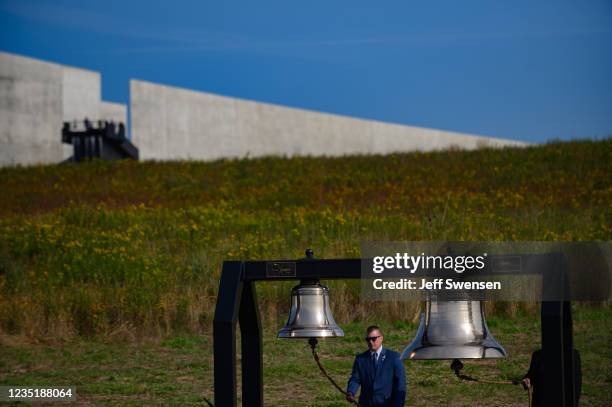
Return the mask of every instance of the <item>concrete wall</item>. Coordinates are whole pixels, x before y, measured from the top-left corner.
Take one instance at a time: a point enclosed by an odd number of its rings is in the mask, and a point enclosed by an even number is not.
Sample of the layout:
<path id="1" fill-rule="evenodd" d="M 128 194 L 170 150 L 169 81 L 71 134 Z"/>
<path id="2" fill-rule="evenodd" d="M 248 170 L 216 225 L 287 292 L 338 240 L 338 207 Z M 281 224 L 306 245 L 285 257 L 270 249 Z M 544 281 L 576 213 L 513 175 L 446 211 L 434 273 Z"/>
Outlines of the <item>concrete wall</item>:
<path id="1" fill-rule="evenodd" d="M 0 52 L 0 165 L 4 166 L 9 165 L 57 162 L 63 159 L 63 149 L 61 144 L 62 101 L 62 68 L 58 65 Z"/>
<path id="2" fill-rule="evenodd" d="M 62 85 L 63 93 L 63 120 L 68 121 L 88 119 L 95 120 L 99 118 L 101 87 L 101 82 L 100 73 L 77 68 L 62 66 L 63 74 L 63 81 Z"/>
<path id="3" fill-rule="evenodd" d="M 106 121 L 113 121 L 117 123 L 123 122 L 127 127 L 127 110 L 126 105 L 122 104 L 102 101 L 99 106 L 99 119 Z"/>
<path id="4" fill-rule="evenodd" d="M 139 149 L 141 159 L 171 160 L 182 159 L 210 160 L 225 157 L 234 157 L 274 155 L 321 155 L 336 156 L 350 154 L 371 154 L 421 150 L 425 151 L 453 147 L 471 149 L 486 146 L 520 146 L 526 144 L 517 141 L 477 136 L 359 119 L 231 98 L 140 81 L 131 80 L 130 87 L 132 130 L 132 141 Z"/>
<path id="5" fill-rule="evenodd" d="M 180 159 L 210 160 L 227 157 L 278 155 L 331 155 L 386 153 L 406 151 L 442 149 L 454 146 L 466 149 L 488 146 L 525 145 L 520 142 L 359 119 L 237 99 L 139 81 L 130 81 L 132 127 L 132 142 L 140 149 L 140 158 L 161 160 Z M 99 73 L 0 52 L 0 166 L 23 164 L 56 163 L 68 157 L 72 152 L 72 147 L 61 143 L 62 121 L 82 120 L 86 117 L 93 121 L 110 120 L 127 123 L 127 114 L 125 105 L 101 101 L 101 79 Z"/>
<path id="6" fill-rule="evenodd" d="M 126 105 L 112 102 L 101 101 L 101 78 L 100 73 L 72 67 L 63 66 L 63 121 L 81 120 L 87 118 L 93 121 L 99 120 L 106 121 L 122 122 L 127 125 L 127 109 Z"/>
<path id="7" fill-rule="evenodd" d="M 60 162 L 72 155 L 72 147 L 61 142 L 62 121 L 82 120 L 87 117 L 91 120 L 107 120 L 122 121 L 127 124 L 125 105 L 101 101 L 101 77 L 97 72 L 55 64 L 13 54 L 0 52 L 0 166 L 43 164 Z"/>

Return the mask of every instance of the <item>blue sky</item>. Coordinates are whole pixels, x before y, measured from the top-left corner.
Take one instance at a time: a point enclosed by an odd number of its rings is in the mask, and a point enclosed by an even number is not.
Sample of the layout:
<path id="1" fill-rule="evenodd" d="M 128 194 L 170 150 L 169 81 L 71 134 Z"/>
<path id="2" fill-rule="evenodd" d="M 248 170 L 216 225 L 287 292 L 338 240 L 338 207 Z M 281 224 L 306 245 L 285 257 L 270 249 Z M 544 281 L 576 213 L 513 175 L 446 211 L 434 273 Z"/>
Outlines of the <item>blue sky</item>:
<path id="1" fill-rule="evenodd" d="M 0 50 L 99 71 L 102 75 L 103 99 L 128 104 L 130 77 L 247 99 L 377 120 L 535 142 L 558 138 L 563 139 L 612 136 L 612 0 L 568 1 L 411 1 L 389 2 L 355 1 L 282 1 L 240 2 L 181 1 L 163 2 L 146 1 L 0 0 Z"/>

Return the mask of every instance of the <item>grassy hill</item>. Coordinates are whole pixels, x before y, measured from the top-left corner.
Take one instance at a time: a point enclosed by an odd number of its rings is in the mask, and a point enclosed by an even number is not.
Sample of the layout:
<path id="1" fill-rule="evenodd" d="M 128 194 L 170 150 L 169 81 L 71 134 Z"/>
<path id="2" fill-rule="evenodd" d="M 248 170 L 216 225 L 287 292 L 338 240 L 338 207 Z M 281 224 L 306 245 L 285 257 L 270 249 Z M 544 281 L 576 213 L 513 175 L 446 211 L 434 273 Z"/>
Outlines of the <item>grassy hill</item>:
<path id="1" fill-rule="evenodd" d="M 204 405 L 203 396 L 212 398 L 212 349 L 211 326 L 221 265 L 224 259 L 302 258 L 304 249 L 311 246 L 318 257 L 357 257 L 362 241 L 374 240 L 610 240 L 612 233 L 612 140 L 547 144 L 520 149 L 456 151 L 334 158 L 273 158 L 175 163 L 95 162 L 86 164 L 0 169 L 0 385 L 77 385 L 80 405 Z M 347 404 L 318 372 L 305 341 L 275 340 L 274 335 L 287 317 L 290 283 L 258 283 L 257 289 L 264 326 L 264 399 L 267 406 L 341 406 Z M 347 337 L 320 342 L 320 355 L 329 373 L 343 385 L 350 374 L 353 354 L 363 350 L 363 329 L 371 322 L 379 323 L 385 331 L 385 345 L 400 351 L 414 336 L 419 303 L 361 303 L 358 282 L 330 281 L 332 312 Z M 527 405 L 527 395 L 517 386 L 498 384 L 477 385 L 458 382 L 445 361 L 406 362 L 409 380 L 407 405 Z M 488 303 L 488 323 L 496 338 L 507 348 L 509 358 L 465 363 L 467 375 L 507 381 L 525 373 L 531 352 L 539 346 L 539 322 L 536 303 Z M 574 305 L 574 341 L 582 353 L 583 387 L 582 406 L 611 405 L 611 308 Z"/>
<path id="2" fill-rule="evenodd" d="M 109 334 L 121 327 L 144 335 L 209 331 L 222 260 L 228 259 L 297 258 L 310 246 L 318 257 L 359 257 L 359 242 L 374 240 L 609 240 L 612 235 L 612 139 L 551 144 L 526 148 L 491 149 L 333 158 L 271 158 L 202 162 L 94 162 L 85 164 L 0 169 L 0 312 L 0 332 L 59 336 Z M 390 319 L 415 317 L 417 304 L 405 306 L 359 304 L 359 288 L 350 282 L 331 282 L 336 320 L 350 322 L 383 312 Z M 284 321 L 291 283 L 267 285 L 262 283 L 260 289 L 264 322 L 278 325 Z"/>

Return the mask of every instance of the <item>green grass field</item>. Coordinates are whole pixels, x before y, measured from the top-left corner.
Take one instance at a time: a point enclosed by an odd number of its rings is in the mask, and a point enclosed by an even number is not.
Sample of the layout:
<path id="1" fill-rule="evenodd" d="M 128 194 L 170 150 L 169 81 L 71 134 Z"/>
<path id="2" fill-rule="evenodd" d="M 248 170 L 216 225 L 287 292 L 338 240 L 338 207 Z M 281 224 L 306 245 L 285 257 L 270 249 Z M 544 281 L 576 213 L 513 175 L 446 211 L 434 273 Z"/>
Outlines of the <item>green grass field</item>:
<path id="1" fill-rule="evenodd" d="M 212 393 L 211 326 L 221 265 L 227 259 L 302 258 L 304 249 L 311 246 L 318 257 L 359 257 L 361 242 L 378 240 L 525 241 L 609 241 L 612 233 L 612 139 L 549 144 L 521 149 L 455 151 L 333 158 L 272 158 L 171 163 L 93 162 L 88 164 L 0 169 L 0 375 L 0 384 L 75 383 L 84 402 L 95 404 L 197 404 Z M 275 340 L 273 334 L 286 320 L 291 282 L 257 285 L 266 338 L 265 380 L 267 405 L 345 405 L 319 374 L 305 344 Z M 335 319 L 346 329 L 347 338 L 323 342 L 320 350 L 331 373 L 344 383 L 350 373 L 351 357 L 363 347 L 361 329 L 373 321 L 388 329 L 387 343 L 398 351 L 414 336 L 419 303 L 371 303 L 360 301 L 358 282 L 329 281 Z M 406 363 L 410 378 L 409 405 L 526 405 L 526 395 L 516 387 L 457 384 L 445 362 Z M 538 346 L 537 303 L 492 303 L 487 305 L 493 333 L 511 351 L 508 360 L 468 364 L 474 375 L 509 378 L 524 373 L 530 352 Z M 605 368 L 610 362 L 610 307 L 580 305 L 575 309 L 577 346 L 583 353 L 585 405 L 609 405 L 610 376 Z"/>
<path id="2" fill-rule="evenodd" d="M 205 405 L 203 397 L 213 398 L 212 338 L 208 335 L 183 335 L 154 340 L 121 342 L 98 339 L 64 341 L 51 339 L 29 342 L 4 340 L 0 349 L 0 385 L 76 385 L 79 405 Z M 320 373 L 312 357 L 306 340 L 279 340 L 275 338 L 276 329 L 267 329 L 264 334 L 264 402 L 270 406 L 348 406 L 342 397 Z M 405 365 L 409 383 L 406 406 L 527 406 L 527 394 L 520 386 L 497 384 L 472 384 L 458 381 L 449 367 L 451 361 L 407 361 Z M 610 368 L 612 332 L 609 322 L 612 315 L 609 308 L 597 309 L 582 306 L 574 309 L 575 345 L 582 353 L 583 389 L 581 406 L 609 406 L 612 401 L 610 390 L 612 375 Z M 508 352 L 508 358 L 501 360 L 465 361 L 464 373 L 480 378 L 502 381 L 520 377 L 527 371 L 531 351 L 539 347 L 539 318 L 527 315 L 518 315 L 513 318 L 489 318 L 488 322 L 493 333 Z M 366 323 L 343 324 L 346 337 L 319 341 L 319 353 L 326 370 L 344 387 L 351 371 L 353 355 L 366 349 L 362 337 Z M 385 345 L 400 352 L 415 335 L 416 324 L 398 322 L 381 324 L 385 334 Z"/>

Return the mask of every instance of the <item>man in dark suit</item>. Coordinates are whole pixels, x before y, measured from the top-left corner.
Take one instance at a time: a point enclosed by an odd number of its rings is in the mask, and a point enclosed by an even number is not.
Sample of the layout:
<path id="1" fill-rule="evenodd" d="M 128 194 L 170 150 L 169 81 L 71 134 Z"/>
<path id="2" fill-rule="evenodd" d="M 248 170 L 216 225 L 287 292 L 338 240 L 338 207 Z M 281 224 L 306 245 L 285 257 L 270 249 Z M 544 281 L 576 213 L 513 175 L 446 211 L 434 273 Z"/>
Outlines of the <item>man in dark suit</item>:
<path id="1" fill-rule="evenodd" d="M 523 383 L 526 388 L 533 387 L 532 403 L 532 407 L 547 406 L 545 395 L 543 390 L 545 378 L 547 373 L 543 363 L 543 359 L 542 350 L 540 349 L 533 352 L 532 355 L 529 369 L 523 379 Z M 576 348 L 573 351 L 574 358 L 573 362 L 574 366 L 574 397 L 575 395 L 574 405 L 578 406 L 581 393 L 582 382 L 580 353 Z"/>
<path id="2" fill-rule="evenodd" d="M 357 391 L 361 386 L 361 391 L 358 402 L 361 407 L 399 407 L 404 406 L 406 394 L 406 384 L 405 371 L 399 354 L 382 346 L 384 337 L 379 327 L 373 325 L 367 328 L 366 341 L 368 346 L 368 350 L 356 356 L 353 366 L 352 373 L 347 385 L 347 400 L 354 401 Z"/>

